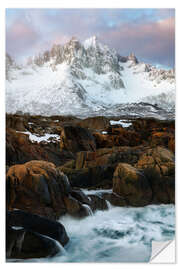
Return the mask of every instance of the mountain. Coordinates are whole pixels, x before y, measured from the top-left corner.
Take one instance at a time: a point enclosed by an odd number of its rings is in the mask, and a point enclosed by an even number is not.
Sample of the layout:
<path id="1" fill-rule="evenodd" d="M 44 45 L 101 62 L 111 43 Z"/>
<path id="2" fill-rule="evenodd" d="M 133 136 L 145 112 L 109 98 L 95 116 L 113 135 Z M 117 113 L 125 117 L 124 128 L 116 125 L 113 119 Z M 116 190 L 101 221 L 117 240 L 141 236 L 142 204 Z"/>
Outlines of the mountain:
<path id="1" fill-rule="evenodd" d="M 64 45 L 54 45 L 51 50 L 29 59 L 26 65 L 18 67 L 8 54 L 6 57 L 6 109 L 8 113 L 15 113 L 18 111 L 25 113 L 46 115 L 61 114 L 66 114 L 76 115 L 80 117 L 86 117 L 90 115 L 122 115 L 127 111 L 132 115 L 137 116 L 141 113 L 150 116 L 168 117 L 174 115 L 175 93 L 175 77 L 174 70 L 166 70 L 158 69 L 151 65 L 140 62 L 132 52 L 129 56 L 121 56 L 116 51 L 101 43 L 94 36 L 81 43 L 74 37 Z"/>

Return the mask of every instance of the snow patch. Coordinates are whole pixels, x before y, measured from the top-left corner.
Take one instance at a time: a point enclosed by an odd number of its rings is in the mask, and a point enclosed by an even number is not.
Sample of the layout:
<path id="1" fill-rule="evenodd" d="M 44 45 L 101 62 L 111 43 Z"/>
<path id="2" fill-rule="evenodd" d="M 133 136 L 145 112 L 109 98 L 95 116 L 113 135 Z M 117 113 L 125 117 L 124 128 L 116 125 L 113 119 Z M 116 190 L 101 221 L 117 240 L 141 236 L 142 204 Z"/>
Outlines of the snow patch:
<path id="1" fill-rule="evenodd" d="M 27 131 L 25 132 L 17 131 L 15 132 L 29 135 L 29 140 L 30 138 L 31 142 L 38 142 L 38 143 L 43 141 L 48 142 L 49 142 L 51 137 L 52 141 L 58 141 L 60 140 L 60 136 L 56 134 L 46 134 L 43 136 L 39 136 L 35 134 L 30 133 L 32 132 Z"/>
<path id="2" fill-rule="evenodd" d="M 119 125 L 117 124 L 123 125 L 121 126 L 125 128 L 131 126 L 132 124 L 133 123 L 129 123 L 122 121 L 124 120 L 110 120 L 110 124 L 113 125 Z"/>

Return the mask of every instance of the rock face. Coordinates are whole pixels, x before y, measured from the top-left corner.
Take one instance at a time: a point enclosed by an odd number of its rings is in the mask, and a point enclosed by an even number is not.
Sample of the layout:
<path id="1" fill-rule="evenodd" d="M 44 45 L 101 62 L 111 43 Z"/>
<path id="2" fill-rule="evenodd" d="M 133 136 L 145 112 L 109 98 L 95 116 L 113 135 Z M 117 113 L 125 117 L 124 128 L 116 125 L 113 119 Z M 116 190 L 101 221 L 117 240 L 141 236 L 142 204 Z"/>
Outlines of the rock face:
<path id="1" fill-rule="evenodd" d="M 116 193 L 121 196 L 125 197 L 128 202 L 129 205 L 136 206 L 143 206 L 149 204 L 152 200 L 152 191 L 149 183 L 145 176 L 139 171 L 132 166 L 126 163 L 119 163 L 114 173 L 113 180 L 113 192 Z"/>
<path id="2" fill-rule="evenodd" d="M 61 150 L 68 150 L 73 152 L 86 151 L 95 151 L 96 149 L 96 144 L 94 138 L 89 130 L 78 126 L 65 126 L 61 133 L 61 137 L 60 146 Z"/>
<path id="3" fill-rule="evenodd" d="M 82 203 L 81 203 L 75 199 L 71 198 L 72 189 L 67 178 L 67 176 L 57 169 L 54 164 L 44 161 L 31 161 L 21 165 L 15 165 L 10 167 L 7 173 L 6 183 L 7 203 L 7 209 L 11 210 L 15 208 L 30 212 L 31 213 L 36 214 L 54 219 L 56 219 L 60 216 L 66 213 L 72 214 L 78 216 L 78 215 L 83 216 L 81 211 L 83 208 Z"/>
<path id="4" fill-rule="evenodd" d="M 153 202 L 156 203 L 175 203 L 175 158 L 173 153 L 169 150 L 158 146 L 158 147 L 149 150 L 145 152 L 139 160 L 136 166 L 139 169 L 143 170 L 143 171 L 150 183 L 153 193 Z"/>
<path id="5" fill-rule="evenodd" d="M 124 163 L 119 163 L 114 173 L 113 180 L 113 192 L 125 198 L 129 205 L 136 206 L 141 206 L 153 203 L 157 204 L 162 203 L 175 203 L 175 171 L 174 154 L 167 149 L 160 147 L 155 147 L 147 150 L 142 154 L 137 163 L 132 166 L 128 164 Z"/>

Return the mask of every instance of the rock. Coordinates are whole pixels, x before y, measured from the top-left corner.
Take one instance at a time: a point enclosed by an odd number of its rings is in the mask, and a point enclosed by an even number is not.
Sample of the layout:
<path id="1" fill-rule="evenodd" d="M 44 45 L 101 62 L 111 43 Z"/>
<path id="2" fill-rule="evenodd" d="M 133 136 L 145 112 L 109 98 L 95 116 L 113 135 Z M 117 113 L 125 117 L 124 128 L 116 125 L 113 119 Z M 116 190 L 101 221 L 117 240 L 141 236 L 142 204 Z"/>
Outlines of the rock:
<path id="1" fill-rule="evenodd" d="M 133 62 L 133 64 L 138 64 L 138 61 L 135 55 L 133 54 L 135 53 L 131 53 L 128 57 L 128 61 L 129 60 Z"/>
<path id="2" fill-rule="evenodd" d="M 57 241 L 63 246 L 67 244 L 69 240 L 69 239 L 65 230 L 64 226 L 59 222 L 53 221 L 44 217 L 43 217 L 26 212 L 19 210 L 16 210 L 12 211 L 7 211 L 6 218 L 6 222 L 8 226 L 19 227 L 23 227 L 25 230 L 41 234 L 42 235 L 49 237 Z"/>
<path id="3" fill-rule="evenodd" d="M 76 169 L 87 168 L 99 166 L 110 166 L 115 165 L 119 162 L 124 162 L 132 164 L 136 164 L 140 157 L 144 152 L 144 151 L 149 148 L 142 146 L 134 147 L 130 147 L 122 146 L 124 147 L 120 147 L 104 148 L 98 149 L 94 152 L 88 152 L 82 151 L 84 152 L 78 152 L 76 156 Z"/>
<path id="4" fill-rule="evenodd" d="M 18 115 L 20 116 L 16 115 L 13 115 L 9 114 L 11 115 L 6 115 L 6 128 L 9 128 L 14 129 L 18 131 L 25 131 L 27 126 L 28 126 L 27 119 L 25 117 Z"/>
<path id="5" fill-rule="evenodd" d="M 70 152 L 66 151 L 60 151 L 59 147 L 59 143 L 47 143 L 49 144 L 43 143 L 32 143 L 29 138 L 30 137 L 26 134 L 20 133 L 15 131 L 15 130 L 8 128 L 6 130 L 6 164 L 10 166 L 16 164 L 21 164 L 27 162 L 31 160 L 43 160 L 47 161 L 52 162 L 57 165 L 61 165 L 70 160 L 72 160 L 76 157 Z"/>
<path id="6" fill-rule="evenodd" d="M 108 127 L 109 129 L 110 123 L 109 119 L 105 118 L 107 117 L 101 116 L 96 116 L 98 117 L 93 117 L 87 118 L 83 120 L 81 120 L 78 124 L 80 127 L 92 129 L 97 130 L 106 130 Z"/>
<path id="7" fill-rule="evenodd" d="M 152 149 L 150 149 L 143 154 L 136 165 L 137 168 L 143 170 L 144 174 L 149 181 L 152 189 L 153 195 L 153 202 L 156 203 L 175 203 L 175 163 L 174 158 L 175 160 L 174 154 L 169 150 L 159 146 Z"/>
<path id="8" fill-rule="evenodd" d="M 71 194 L 72 196 L 83 204 L 85 204 L 90 205 L 91 203 L 90 199 L 88 197 L 82 190 L 74 189 L 71 191 Z"/>
<path id="9" fill-rule="evenodd" d="M 61 172 L 57 170 L 54 164 L 44 161 L 31 161 L 21 165 L 17 165 L 11 166 L 7 173 L 6 187 L 7 197 L 7 208 L 11 210 L 15 208 L 30 212 L 36 214 L 53 218 L 56 218 L 63 214 L 67 212 L 64 202 L 64 197 L 68 196 L 71 191 L 71 187 L 66 176 Z"/>
<path id="10" fill-rule="evenodd" d="M 109 193 L 110 192 L 105 193 L 107 192 L 103 192 L 102 195 L 103 198 L 111 203 L 111 205 L 116 206 L 120 206 L 120 207 L 125 206 L 129 205 L 128 204 L 125 199 L 125 198 L 113 192 Z"/>
<path id="11" fill-rule="evenodd" d="M 136 132 L 129 130 L 127 130 L 121 127 L 112 127 L 108 129 L 108 134 L 94 133 L 93 134 L 94 138 L 95 137 L 97 148 L 108 148 L 116 146 L 133 146 L 140 145 L 142 142 L 142 140 L 140 140 L 140 135 Z"/>
<path id="12" fill-rule="evenodd" d="M 15 230 L 10 227 L 9 227 L 7 228 L 6 229 L 6 258 L 9 259 L 28 259 L 35 258 L 50 257 L 54 256 L 61 251 L 59 247 L 53 239 L 45 237 L 39 234 L 29 231 L 23 230 L 25 229 Z"/>
<path id="13" fill-rule="evenodd" d="M 106 202 L 101 196 L 97 195 L 88 195 L 91 200 L 91 208 L 93 212 L 97 210 L 107 210 L 108 208 L 108 206 Z"/>
<path id="14" fill-rule="evenodd" d="M 153 146 L 163 146 L 167 148 L 168 148 L 174 152 L 175 152 L 175 139 L 174 134 L 164 131 L 160 131 L 162 132 L 152 132 L 151 136 L 149 138 L 150 144 Z"/>
<path id="15" fill-rule="evenodd" d="M 147 205 L 151 202 L 152 198 L 152 191 L 149 183 L 145 176 L 142 173 L 132 166 L 126 163 L 119 163 L 114 173 L 113 180 L 113 192 L 125 198 L 129 205 L 134 206 L 143 206 Z"/>
<path id="16" fill-rule="evenodd" d="M 96 144 L 94 138 L 89 130 L 78 126 L 65 126 L 62 131 L 61 133 L 60 148 L 62 150 L 66 150 L 74 152 L 85 151 L 95 151 L 96 149 Z"/>
<path id="17" fill-rule="evenodd" d="M 114 168 L 110 166 L 108 167 L 100 166 L 96 166 L 98 167 L 84 168 L 78 170 L 76 169 L 72 169 L 64 167 L 59 167 L 59 169 L 67 175 L 69 180 L 72 187 L 85 188 L 111 188 L 112 186 L 112 180 L 114 169 Z"/>

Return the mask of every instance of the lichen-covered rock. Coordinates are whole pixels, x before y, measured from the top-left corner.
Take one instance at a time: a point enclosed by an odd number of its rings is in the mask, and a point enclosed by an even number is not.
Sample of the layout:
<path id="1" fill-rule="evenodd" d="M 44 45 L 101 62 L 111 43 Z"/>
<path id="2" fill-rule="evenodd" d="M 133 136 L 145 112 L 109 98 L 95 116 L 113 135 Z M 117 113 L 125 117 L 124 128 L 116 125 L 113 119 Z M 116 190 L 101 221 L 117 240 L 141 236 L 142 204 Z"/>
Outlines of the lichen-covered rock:
<path id="1" fill-rule="evenodd" d="M 136 168 L 143 170 L 144 174 L 150 183 L 152 189 L 153 195 L 153 202 L 156 203 L 175 203 L 175 158 L 173 152 L 165 148 L 161 147 L 157 147 L 152 149 L 150 149 L 143 154 L 139 160 L 136 165 Z"/>
<path id="2" fill-rule="evenodd" d="M 15 208 L 20 209 L 34 213 L 53 217 L 58 216 L 66 212 L 66 209 L 63 201 L 63 197 L 67 195 L 71 188 L 67 182 L 67 178 L 64 174 L 57 171 L 55 165 L 52 163 L 44 161 L 39 161 L 35 160 L 26 163 L 22 165 L 15 165 L 10 167 L 7 173 L 7 178 L 6 182 L 7 186 L 7 205 L 8 209 L 13 209 Z"/>
<path id="3" fill-rule="evenodd" d="M 136 206 L 142 206 L 147 205 L 151 202 L 152 198 L 152 191 L 149 183 L 147 179 L 142 173 L 132 166 L 126 163 L 119 163 L 114 173 L 113 180 L 113 192 L 117 193 L 119 195 L 124 197 L 127 201 L 129 205 Z"/>

